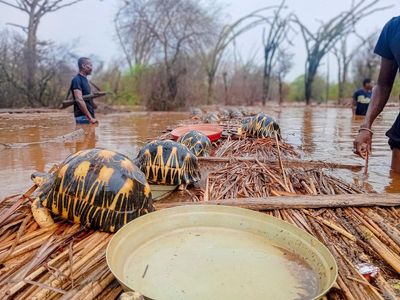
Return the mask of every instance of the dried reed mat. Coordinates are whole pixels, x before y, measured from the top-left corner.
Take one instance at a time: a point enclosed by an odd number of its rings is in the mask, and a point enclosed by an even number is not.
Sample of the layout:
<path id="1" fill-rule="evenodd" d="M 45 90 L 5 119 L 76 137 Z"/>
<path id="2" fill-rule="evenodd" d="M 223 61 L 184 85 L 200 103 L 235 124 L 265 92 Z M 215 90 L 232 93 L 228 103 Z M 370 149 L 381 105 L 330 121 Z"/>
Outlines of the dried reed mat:
<path id="1" fill-rule="evenodd" d="M 234 157 L 247 157 L 251 156 L 262 157 L 265 159 L 277 159 L 278 155 L 278 144 L 274 138 L 265 138 L 261 139 L 251 138 L 248 137 L 244 139 L 233 140 L 229 138 L 222 142 L 222 143 L 216 151 L 214 156 L 221 157 L 227 156 Z M 289 158 L 296 158 L 300 157 L 298 151 L 291 145 L 280 141 L 279 146 L 282 157 Z"/>
<path id="2" fill-rule="evenodd" d="M 276 196 L 305 195 L 325 195 L 346 194 L 363 193 L 358 187 L 345 183 L 338 179 L 328 175 L 319 169 L 283 169 L 257 160 L 255 163 L 243 161 L 236 162 L 233 164 L 227 164 L 223 167 L 208 174 L 209 187 L 208 193 L 208 198 L 217 200 L 221 199 Z"/>
<path id="3" fill-rule="evenodd" d="M 79 225 L 67 223 L 58 218 L 54 227 L 43 229 L 38 228 L 31 215 L 29 198 L 18 199 L 18 195 L 0 201 L 0 215 L 7 217 L 1 219 L 0 252 L 0 299 L 116 299 L 122 290 L 106 266 L 105 255 L 106 246 L 111 237 L 111 234 L 82 229 Z M 301 209 L 283 209 L 270 211 L 269 214 L 289 222 L 307 231 L 317 237 L 331 250 L 339 265 L 338 287 L 328 294 L 329 299 L 383 299 L 382 295 L 392 300 L 399 296 L 391 286 L 399 280 L 398 272 L 400 264 L 399 254 L 400 246 L 400 233 L 397 227 L 400 214 L 399 209 L 365 208 L 311 210 Z M 371 285 L 356 271 L 355 263 L 369 262 L 381 268 L 381 276 Z"/>
<path id="4" fill-rule="evenodd" d="M 115 299 L 121 291 L 121 289 L 109 271 L 105 259 L 105 250 L 111 235 L 107 233 L 97 232 L 83 229 L 78 225 L 65 222 L 58 218 L 55 225 L 49 228 L 39 228 L 32 217 L 29 198 L 15 196 L 7 198 L 0 202 L 0 216 L 6 216 L 0 219 L 0 299 L 60 299 L 93 299 L 100 294 L 102 299 Z"/>

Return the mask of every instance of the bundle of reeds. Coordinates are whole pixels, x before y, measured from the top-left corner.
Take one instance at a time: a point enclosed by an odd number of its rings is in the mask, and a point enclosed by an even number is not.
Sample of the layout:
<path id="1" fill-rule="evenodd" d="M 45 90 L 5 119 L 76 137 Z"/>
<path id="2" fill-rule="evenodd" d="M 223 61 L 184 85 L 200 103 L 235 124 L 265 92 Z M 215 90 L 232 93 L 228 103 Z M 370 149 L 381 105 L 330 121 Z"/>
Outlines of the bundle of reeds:
<path id="1" fill-rule="evenodd" d="M 40 229 L 33 219 L 30 209 L 30 202 L 28 197 L 8 197 L 0 203 L 0 212 L 1 216 L 0 225 L 1 230 L 0 245 L 0 299 L 92 299 L 99 296 L 103 299 L 115 299 L 122 290 L 108 269 L 105 259 L 105 249 L 111 237 L 110 234 L 83 229 L 80 225 L 68 223 L 59 219 L 53 227 Z"/>
<path id="2" fill-rule="evenodd" d="M 276 166 L 256 160 L 254 162 L 238 161 L 234 164 L 228 163 L 222 167 L 208 174 L 208 197 L 211 199 L 221 199 L 236 198 L 298 195 L 331 195 L 347 193 L 351 194 L 356 193 L 362 193 L 358 187 L 343 182 L 337 178 L 326 174 L 320 169 L 312 169 L 292 168 L 283 170 Z"/>
<path id="3" fill-rule="evenodd" d="M 215 156 L 220 157 L 228 156 L 231 157 L 239 156 L 242 157 L 254 156 L 258 157 L 262 157 L 266 159 L 277 159 L 278 153 L 278 144 L 279 146 L 282 157 L 289 158 L 296 158 L 300 157 L 299 152 L 291 145 L 287 143 L 282 142 L 278 142 L 273 138 L 269 138 L 259 139 L 251 138 L 231 139 L 227 138 L 218 148 L 215 152 Z"/>
<path id="4" fill-rule="evenodd" d="M 399 283 L 399 269 L 400 265 L 399 248 L 400 244 L 396 241 L 399 235 L 396 225 L 398 221 L 398 210 L 370 208 L 357 209 L 353 208 L 338 209 L 302 210 L 287 209 L 275 210 L 267 213 L 300 227 L 316 237 L 328 247 L 334 256 L 339 266 L 339 276 L 337 282 L 339 289 L 334 288 L 327 296 L 331 299 L 398 299 L 400 291 L 393 288 L 395 282 Z M 358 263 L 369 263 L 380 268 L 380 273 L 371 285 L 359 272 L 357 267 Z M 365 216 L 373 215 L 377 218 L 386 217 L 385 225 L 381 227 L 370 218 Z"/>

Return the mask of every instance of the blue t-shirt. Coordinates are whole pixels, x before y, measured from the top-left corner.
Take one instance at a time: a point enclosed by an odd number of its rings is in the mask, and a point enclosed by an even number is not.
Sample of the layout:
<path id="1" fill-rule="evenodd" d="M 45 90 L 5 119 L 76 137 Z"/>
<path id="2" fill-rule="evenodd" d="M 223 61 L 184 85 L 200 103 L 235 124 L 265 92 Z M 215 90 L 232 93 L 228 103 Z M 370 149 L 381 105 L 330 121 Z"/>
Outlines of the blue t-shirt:
<path id="1" fill-rule="evenodd" d="M 358 115 L 366 115 L 371 98 L 372 92 L 370 91 L 366 91 L 363 89 L 358 89 L 353 95 L 353 100 L 356 101 L 356 109 L 355 114 Z"/>
<path id="2" fill-rule="evenodd" d="M 386 59 L 391 60 L 396 62 L 398 67 L 400 66 L 400 17 L 394 17 L 385 25 L 381 33 L 376 46 L 374 52 L 380 56 Z M 396 120 L 391 128 L 385 134 L 389 137 L 389 144 L 392 148 L 396 148 L 400 149 L 400 113 Z"/>
<path id="3" fill-rule="evenodd" d="M 389 60 L 395 60 L 398 66 L 400 66 L 400 17 L 394 17 L 385 25 L 381 33 L 375 48 L 374 52 L 380 56 Z"/>
<path id="4" fill-rule="evenodd" d="M 91 94 L 91 88 L 88 79 L 80 74 L 78 74 L 72 79 L 70 89 L 72 93 L 73 98 L 75 99 L 75 97 L 73 91 L 75 90 L 79 90 L 81 91 L 83 96 Z M 77 117 L 81 116 L 85 116 L 85 115 L 81 110 L 79 106 L 75 100 L 74 105 L 74 116 Z M 92 117 L 95 118 L 94 109 L 94 108 L 90 100 L 88 99 L 89 100 L 84 100 L 86 104 L 88 110 Z"/>

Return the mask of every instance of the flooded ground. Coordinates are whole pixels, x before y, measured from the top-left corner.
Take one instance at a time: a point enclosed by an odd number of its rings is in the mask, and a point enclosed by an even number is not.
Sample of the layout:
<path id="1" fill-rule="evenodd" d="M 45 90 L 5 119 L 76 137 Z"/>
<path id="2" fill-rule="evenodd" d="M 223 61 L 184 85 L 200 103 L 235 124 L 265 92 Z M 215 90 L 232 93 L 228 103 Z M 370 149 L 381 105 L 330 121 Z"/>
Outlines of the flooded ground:
<path id="1" fill-rule="evenodd" d="M 97 147 L 114 149 L 131 157 L 135 157 L 140 147 L 144 145 L 146 141 L 160 135 L 164 129 L 190 116 L 186 113 L 152 113 L 140 112 L 120 114 L 99 115 L 100 125 L 96 127 L 86 126 L 87 135 L 85 139 L 72 142 L 46 142 L 54 138 L 71 132 L 81 127 L 76 127 L 70 113 L 64 112 L 25 114 L 0 114 L 0 161 L 1 165 L 0 176 L 0 199 L 7 195 L 20 192 L 30 186 L 30 176 L 32 172 L 48 170 L 52 165 L 61 161 L 70 154 L 82 149 Z M 284 140 L 298 146 L 305 158 L 319 159 L 335 162 L 364 164 L 363 160 L 352 154 L 352 142 L 362 121 L 361 117 L 352 117 L 350 108 L 331 108 L 275 107 L 265 111 L 277 118 L 281 126 Z M 335 171 L 335 175 L 343 178 L 347 181 L 362 184 L 366 189 L 381 192 L 400 192 L 400 177 L 390 173 L 391 152 L 385 134 L 399 112 L 399 108 L 386 108 L 384 113 L 375 121 L 374 128 L 373 154 L 370 158 L 369 174 L 365 177 L 362 171 L 356 173 L 345 170 Z M 2 144 L 13 144 L 13 148 L 5 148 Z M 37 144 L 26 145 L 19 143 L 33 143 Z"/>

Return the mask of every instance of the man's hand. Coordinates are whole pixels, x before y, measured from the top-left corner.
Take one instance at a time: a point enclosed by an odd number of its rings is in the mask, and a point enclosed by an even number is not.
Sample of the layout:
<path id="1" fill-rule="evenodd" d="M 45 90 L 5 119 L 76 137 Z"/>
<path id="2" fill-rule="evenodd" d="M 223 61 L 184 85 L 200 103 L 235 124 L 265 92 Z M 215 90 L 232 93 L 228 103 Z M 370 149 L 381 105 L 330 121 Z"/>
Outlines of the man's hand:
<path id="1" fill-rule="evenodd" d="M 90 124 L 94 124 L 99 123 L 97 119 L 90 117 L 89 120 Z"/>
<path id="2" fill-rule="evenodd" d="M 368 153 L 369 156 L 371 154 L 372 134 L 371 132 L 365 130 L 361 130 L 357 136 L 353 143 L 353 152 L 358 155 L 365 159 Z"/>

